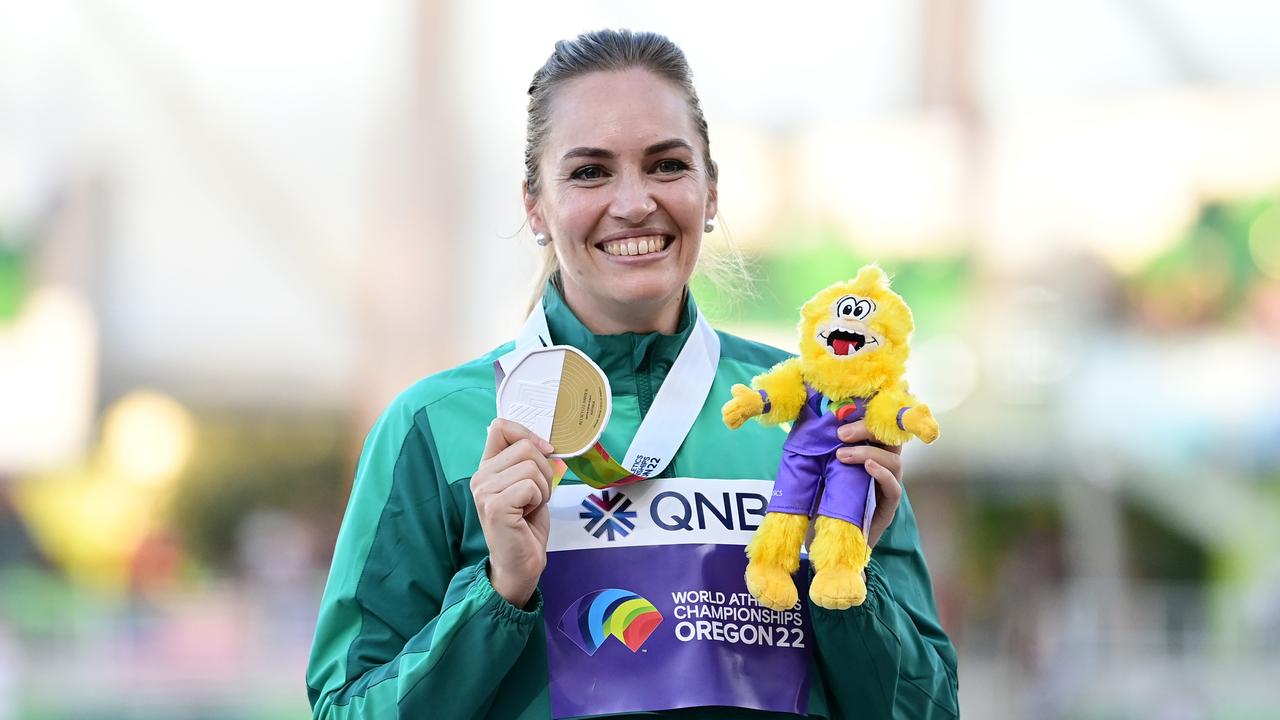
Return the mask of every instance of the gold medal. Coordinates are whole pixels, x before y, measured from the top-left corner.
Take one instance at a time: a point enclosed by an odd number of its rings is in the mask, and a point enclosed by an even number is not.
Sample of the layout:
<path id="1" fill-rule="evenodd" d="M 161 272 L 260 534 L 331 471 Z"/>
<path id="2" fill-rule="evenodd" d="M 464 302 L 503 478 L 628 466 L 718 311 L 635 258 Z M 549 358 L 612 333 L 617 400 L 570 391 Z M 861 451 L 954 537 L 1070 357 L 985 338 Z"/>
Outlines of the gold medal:
<path id="1" fill-rule="evenodd" d="M 595 363 L 579 350 L 570 346 L 552 346 L 533 350 L 523 357 L 504 377 L 497 391 L 498 416 L 519 422 L 552 443 L 554 457 L 574 457 L 585 452 L 594 445 L 602 433 L 611 413 L 611 393 L 607 377 Z"/>

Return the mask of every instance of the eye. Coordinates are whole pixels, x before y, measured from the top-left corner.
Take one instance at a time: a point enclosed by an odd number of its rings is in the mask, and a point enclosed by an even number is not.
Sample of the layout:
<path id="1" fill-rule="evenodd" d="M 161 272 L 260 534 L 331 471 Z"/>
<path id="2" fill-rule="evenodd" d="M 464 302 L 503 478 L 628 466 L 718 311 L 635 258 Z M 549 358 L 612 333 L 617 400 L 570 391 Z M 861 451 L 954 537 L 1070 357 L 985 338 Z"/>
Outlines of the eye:
<path id="1" fill-rule="evenodd" d="M 586 180 L 586 181 L 603 179 L 606 175 L 604 169 L 598 165 L 589 165 L 575 170 L 569 177 L 574 180 Z"/>
<path id="2" fill-rule="evenodd" d="M 852 296 L 843 296 L 836 304 L 836 318 L 863 320 L 870 316 L 875 310 L 875 304 L 871 300 Z"/>
<path id="3" fill-rule="evenodd" d="M 655 168 L 659 173 L 670 174 L 680 172 L 689 168 L 688 164 L 680 160 L 672 159 L 664 159 L 657 164 Z"/>

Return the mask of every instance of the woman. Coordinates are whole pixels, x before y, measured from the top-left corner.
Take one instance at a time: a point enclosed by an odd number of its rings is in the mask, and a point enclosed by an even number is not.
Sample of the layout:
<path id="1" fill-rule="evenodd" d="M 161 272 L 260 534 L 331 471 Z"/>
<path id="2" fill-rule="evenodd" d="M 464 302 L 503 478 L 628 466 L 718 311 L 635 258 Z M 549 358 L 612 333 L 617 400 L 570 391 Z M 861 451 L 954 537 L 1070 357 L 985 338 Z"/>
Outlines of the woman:
<path id="1" fill-rule="evenodd" d="M 626 448 L 641 425 L 683 398 L 657 394 L 692 346 L 714 347 L 708 384 L 668 458 L 646 458 L 652 479 L 595 498 L 603 508 L 574 542 L 599 545 L 592 552 L 547 546 L 553 517 L 570 517 L 590 489 L 568 478 L 551 493 L 550 446 L 519 425 L 495 418 L 494 362 L 513 349 L 511 342 L 476 360 L 418 382 L 394 401 L 367 438 L 325 591 L 307 678 L 315 717 L 539 718 L 655 711 L 661 717 L 950 717 L 958 714 L 955 652 L 939 625 L 913 514 L 899 483 L 899 449 L 860 444 L 840 450 L 842 461 L 863 464 L 877 482 L 878 507 L 867 538 L 876 550 L 866 572 L 867 601 L 838 612 L 810 606 L 802 613 L 767 615 L 738 593 L 673 595 L 684 605 L 675 609 L 651 590 L 630 597 L 653 612 L 643 633 L 626 635 L 627 646 L 574 643 L 565 584 L 580 581 L 593 588 L 646 582 L 664 571 L 709 588 L 715 574 L 742 577 L 742 549 L 688 541 L 700 532 L 749 533 L 753 492 L 737 492 L 737 520 L 727 490 L 722 512 L 701 489 L 767 482 L 776 469 L 784 435 L 754 423 L 730 434 L 718 411 L 730 388 L 787 357 L 787 353 L 706 328 L 686 287 L 716 212 L 716 165 L 711 161 L 707 128 L 682 51 L 660 35 L 603 31 L 562 42 L 531 84 L 524 195 L 528 221 L 549 255 L 536 317 L 544 316 L 551 341 L 584 350 L 608 374 L 614 398 L 603 447 Z M 626 549 L 628 560 L 597 567 L 590 559 L 625 550 L 613 538 L 651 519 L 625 510 L 632 500 L 655 508 L 646 533 L 671 540 Z M 776 647 L 770 622 L 804 626 Z M 690 618 L 710 613 L 755 619 L 743 625 Z M 868 440 L 860 421 L 840 430 L 850 444 Z M 658 557 L 662 566 L 625 575 L 633 560 Z M 662 671 L 650 676 L 622 669 L 647 660 Z M 670 643 L 670 660 L 653 661 Z M 623 520 L 594 526 L 605 515 Z"/>

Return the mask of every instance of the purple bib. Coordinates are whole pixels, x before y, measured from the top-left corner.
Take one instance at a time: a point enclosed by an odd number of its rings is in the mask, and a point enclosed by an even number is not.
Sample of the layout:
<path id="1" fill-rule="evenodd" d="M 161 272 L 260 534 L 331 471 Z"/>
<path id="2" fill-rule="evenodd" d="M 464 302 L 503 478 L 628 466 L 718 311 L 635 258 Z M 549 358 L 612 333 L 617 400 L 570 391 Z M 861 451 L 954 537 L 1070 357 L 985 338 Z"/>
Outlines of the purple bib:
<path id="1" fill-rule="evenodd" d="M 595 490 L 583 485 L 560 485 L 552 496 L 548 564 L 541 581 L 553 718 L 637 712 L 704 706 L 728 706 L 807 715 L 813 643 L 807 604 L 807 560 L 797 574 L 801 602 L 783 613 L 759 606 L 744 586 L 745 546 L 763 517 L 772 483 L 767 480 L 718 480 L 683 478 L 656 478 L 622 488 Z"/>

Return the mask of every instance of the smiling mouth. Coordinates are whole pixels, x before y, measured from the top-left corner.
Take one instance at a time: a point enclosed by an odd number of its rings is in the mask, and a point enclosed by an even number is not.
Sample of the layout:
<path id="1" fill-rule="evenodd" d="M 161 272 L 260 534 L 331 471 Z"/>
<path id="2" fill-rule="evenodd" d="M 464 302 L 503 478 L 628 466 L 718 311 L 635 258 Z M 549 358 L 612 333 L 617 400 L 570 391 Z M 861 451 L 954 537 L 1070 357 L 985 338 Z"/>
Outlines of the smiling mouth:
<path id="1" fill-rule="evenodd" d="M 672 243 L 673 237 L 666 235 L 651 235 L 646 236 L 627 238 L 599 243 L 595 246 L 607 254 L 617 256 L 634 256 L 651 254 L 663 251 Z"/>
<path id="2" fill-rule="evenodd" d="M 853 332 L 837 329 L 832 329 L 827 336 L 826 342 L 829 349 L 837 356 L 848 356 L 856 353 L 867 345 L 878 343 L 874 338 L 869 338 L 861 333 Z"/>

